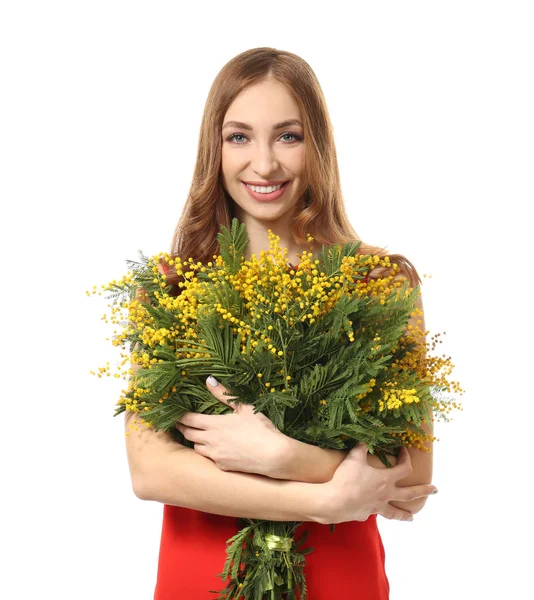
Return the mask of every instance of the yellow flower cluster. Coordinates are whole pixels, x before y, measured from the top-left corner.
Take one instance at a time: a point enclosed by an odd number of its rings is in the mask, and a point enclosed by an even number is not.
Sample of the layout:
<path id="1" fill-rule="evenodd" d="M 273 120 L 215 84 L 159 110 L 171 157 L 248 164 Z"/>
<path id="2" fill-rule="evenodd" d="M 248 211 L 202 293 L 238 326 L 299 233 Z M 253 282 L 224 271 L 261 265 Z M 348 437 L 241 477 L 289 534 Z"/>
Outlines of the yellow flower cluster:
<path id="1" fill-rule="evenodd" d="M 416 393 L 415 389 L 396 388 L 388 389 L 383 388 L 381 391 L 382 393 L 382 398 L 378 402 L 379 412 L 384 411 L 386 407 L 390 410 L 400 408 L 403 404 L 418 403 L 420 400 Z"/>
<path id="2" fill-rule="evenodd" d="M 234 274 L 225 269 L 223 257 L 217 254 L 205 266 L 189 257 L 186 261 L 163 252 L 151 258 L 148 262 L 159 290 L 153 293 L 159 307 L 166 309 L 173 314 L 173 325 L 168 328 L 159 326 L 146 308 L 147 297 L 139 287 L 137 297 L 120 307 L 112 306 L 112 322 L 123 325 L 123 331 L 115 337 L 113 344 L 123 346 L 133 333 L 139 332 L 139 338 L 146 347 L 164 346 L 177 349 L 176 356 L 180 358 L 199 358 L 208 355 L 201 350 L 206 341 L 199 337 L 198 318 L 217 311 L 232 327 L 233 333 L 240 336 L 242 353 L 256 350 L 282 357 L 281 391 L 289 391 L 291 379 L 285 359 L 286 348 L 273 341 L 279 339 L 276 329 L 281 326 L 280 317 L 290 327 L 299 321 L 311 324 L 332 309 L 344 294 L 378 298 L 381 304 L 398 299 L 406 278 L 400 276 L 398 265 L 376 255 L 343 256 L 339 271 L 328 276 L 318 268 L 320 261 L 314 260 L 312 252 L 303 251 L 297 269 L 288 269 L 287 248 L 279 248 L 280 237 L 269 230 L 269 252 L 261 251 L 259 259 L 254 253 Z M 390 365 L 391 375 L 408 371 L 416 371 L 420 378 L 430 383 L 449 385 L 445 377 L 453 366 L 449 357 L 426 357 L 427 345 L 421 340 L 427 333 L 417 326 L 423 322 L 418 318 L 416 326 L 409 325 L 398 343 L 402 345 L 412 344 L 413 348 Z M 379 390 L 378 411 L 391 410 L 420 400 L 414 389 L 399 387 Z M 240 295 L 246 316 L 240 316 L 221 304 L 215 294 L 223 286 L 232 288 Z M 178 296 L 170 295 L 166 276 L 161 269 L 161 261 L 171 266 L 184 281 L 177 284 L 182 290 Z M 150 368 L 159 360 L 138 352 L 130 352 L 123 355 L 123 366 L 130 362 L 132 366 Z M 376 379 L 370 379 L 367 390 L 355 396 L 361 410 L 369 413 L 377 403 L 368 397 L 376 386 Z M 143 411 L 143 388 L 135 388 L 134 401 L 128 400 L 125 391 L 118 404 L 125 403 L 130 410 Z M 101 287 L 106 290 L 115 290 L 117 285 L 135 284 L 135 277 L 130 273 Z M 354 331 L 350 322 L 346 335 L 351 343 L 366 327 Z M 277 391 L 275 385 L 263 381 L 259 372 L 258 378 L 264 390 Z M 379 355 L 381 347 L 379 336 L 374 336 L 372 351 Z M 120 376 L 127 380 L 133 369 L 125 367 Z M 194 341 L 187 352 L 177 350 L 189 341 Z M 128 312 L 128 323 L 125 327 L 121 312 L 125 308 Z M 108 363 L 97 373 L 111 375 Z M 415 318 L 423 315 L 417 307 L 410 315 Z M 207 275 L 208 283 L 197 277 L 198 271 Z M 436 402 L 435 406 L 443 411 L 453 410 Z M 450 382 L 455 391 L 462 391 L 457 382 Z M 439 378 L 436 374 L 448 366 L 449 370 Z M 408 285 L 404 295 L 408 295 L 414 290 Z M 326 410 L 326 399 L 319 402 Z M 333 247 L 330 252 L 339 252 L 340 248 Z M 361 277 L 366 271 L 374 276 Z M 308 242 L 312 242 L 314 237 L 307 235 Z M 92 294 L 98 292 L 95 285 Z"/>
<path id="3" fill-rule="evenodd" d="M 280 237 L 269 230 L 270 252 L 260 251 L 260 261 L 254 254 L 234 276 L 224 271 L 222 255 L 214 255 L 214 261 L 207 264 L 208 269 L 200 262 L 194 263 L 191 257 L 182 263 L 180 258 L 171 258 L 168 253 L 160 253 L 150 259 L 155 282 L 165 289 L 167 276 L 160 269 L 161 259 L 175 268 L 177 274 L 187 280 L 178 284 L 186 289 L 177 297 L 156 293 L 159 305 L 181 315 L 178 326 L 170 329 L 151 327 L 154 320 L 143 306 L 141 294 L 127 305 L 130 325 L 142 331 L 142 342 L 150 347 L 172 343 L 173 338 L 198 340 L 194 324 L 199 310 L 215 310 L 221 313 L 223 318 L 234 325 L 233 332 L 242 336 L 242 353 L 246 351 L 248 338 L 252 336 L 251 347 L 256 348 L 260 344 L 275 355 L 282 356 L 285 349 L 276 347 L 267 333 L 254 328 L 254 321 L 273 313 L 279 315 L 291 326 L 297 321 L 314 323 L 318 317 L 329 311 L 347 290 L 347 279 L 357 275 L 362 266 L 377 267 L 393 267 L 393 272 L 398 269 L 397 265 L 391 265 L 388 257 L 381 259 L 377 255 L 344 257 L 339 273 L 328 278 L 325 273 L 317 270 L 318 260 L 312 261 L 312 253 L 304 251 L 299 264 L 298 273 L 287 268 L 287 248 L 281 250 L 279 246 Z M 204 284 L 198 281 L 194 271 L 204 271 L 216 286 L 218 282 L 229 284 L 242 296 L 252 324 L 248 325 L 219 304 L 209 305 L 209 292 Z M 356 288 L 352 287 L 352 293 L 387 296 L 398 283 L 391 284 L 393 276 L 381 279 L 360 280 Z M 120 280 L 113 280 L 103 289 L 112 289 L 115 284 L 132 283 L 133 275 L 129 273 Z M 132 330 L 125 330 L 122 335 L 116 337 L 116 345 L 122 345 Z M 351 328 L 347 333 L 350 341 L 354 341 L 354 333 Z M 214 264 L 220 268 L 213 271 L 209 270 Z M 314 239 L 308 233 L 307 238 L 310 243 Z M 192 356 L 202 356 L 201 352 Z M 116 316 L 114 322 L 119 322 Z"/>
<path id="4" fill-rule="evenodd" d="M 104 375 L 111 376 L 110 365 L 109 361 L 108 363 L 107 361 L 104 367 L 99 367 L 98 369 L 98 373 L 94 371 L 90 371 L 91 374 L 96 375 L 100 378 Z"/>
<path id="5" fill-rule="evenodd" d="M 403 372 L 414 372 L 423 381 L 442 388 L 448 392 L 453 391 L 463 395 L 464 391 L 458 381 L 449 381 L 447 376 L 451 374 L 454 367 L 450 357 L 429 355 L 429 351 L 433 351 L 438 342 L 439 333 L 432 336 L 430 344 L 424 341 L 428 331 L 422 331 L 419 327 L 408 326 L 407 330 L 400 340 L 398 345 L 403 346 L 414 343 L 414 348 L 410 351 L 406 351 L 402 359 L 393 361 L 390 368 L 393 374 Z M 445 415 L 455 410 L 463 410 L 461 403 L 453 401 L 452 403 L 443 402 L 438 399 L 434 399 L 432 405 L 435 410 Z M 416 309 L 412 312 L 412 316 L 422 315 L 422 311 Z"/>
<path id="6" fill-rule="evenodd" d="M 153 347 L 159 345 L 165 345 L 172 341 L 173 337 L 175 337 L 175 332 L 170 331 L 169 329 L 163 328 L 156 329 L 147 326 L 143 330 L 141 337 L 142 342 L 150 347 Z"/>
<path id="7" fill-rule="evenodd" d="M 355 395 L 358 400 L 365 398 L 373 389 L 376 384 L 376 380 L 375 378 L 371 378 L 367 384 L 368 385 L 368 389 L 366 392 Z"/>
<path id="8" fill-rule="evenodd" d="M 407 428 L 404 432 L 396 433 L 392 432 L 393 437 L 398 437 L 401 443 L 405 446 L 409 448 L 413 447 L 428 453 L 432 451 L 430 446 L 425 444 L 435 442 L 439 439 L 428 433 L 421 434 Z"/>

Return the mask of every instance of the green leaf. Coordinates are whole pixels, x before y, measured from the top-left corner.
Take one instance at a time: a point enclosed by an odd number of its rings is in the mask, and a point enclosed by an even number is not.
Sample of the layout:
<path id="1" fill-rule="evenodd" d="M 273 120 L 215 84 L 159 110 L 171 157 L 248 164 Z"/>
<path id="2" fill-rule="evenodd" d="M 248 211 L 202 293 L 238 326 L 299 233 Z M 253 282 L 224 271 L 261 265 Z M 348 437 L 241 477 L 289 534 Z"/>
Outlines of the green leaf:
<path id="1" fill-rule="evenodd" d="M 231 223 L 231 231 L 222 224 L 221 231 L 216 235 L 220 246 L 220 253 L 227 269 L 230 274 L 235 274 L 241 266 L 244 257 L 244 253 L 249 241 L 248 234 L 244 223 L 240 223 L 238 219 L 234 217 Z"/>
<path id="2" fill-rule="evenodd" d="M 324 264 L 326 273 L 329 277 L 340 271 L 340 269 L 342 262 L 342 258 L 346 256 L 356 256 L 358 250 L 362 243 L 359 239 L 358 241 L 349 242 L 343 245 L 338 244 L 330 246 L 322 245 L 322 249 L 318 257 L 319 260 Z"/>

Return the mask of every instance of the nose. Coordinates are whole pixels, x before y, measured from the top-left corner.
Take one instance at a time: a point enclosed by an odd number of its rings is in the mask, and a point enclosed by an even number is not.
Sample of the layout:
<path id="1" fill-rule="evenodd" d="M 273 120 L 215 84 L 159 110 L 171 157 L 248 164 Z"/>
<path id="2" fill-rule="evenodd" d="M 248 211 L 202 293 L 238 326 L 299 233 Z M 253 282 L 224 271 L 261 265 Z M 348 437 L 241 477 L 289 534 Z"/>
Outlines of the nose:
<path id="1" fill-rule="evenodd" d="M 274 178 L 269 176 L 278 170 L 279 164 L 279 160 L 273 147 L 268 143 L 259 143 L 253 151 L 253 154 L 251 160 L 251 168 L 257 173 L 260 178 L 265 179 Z"/>

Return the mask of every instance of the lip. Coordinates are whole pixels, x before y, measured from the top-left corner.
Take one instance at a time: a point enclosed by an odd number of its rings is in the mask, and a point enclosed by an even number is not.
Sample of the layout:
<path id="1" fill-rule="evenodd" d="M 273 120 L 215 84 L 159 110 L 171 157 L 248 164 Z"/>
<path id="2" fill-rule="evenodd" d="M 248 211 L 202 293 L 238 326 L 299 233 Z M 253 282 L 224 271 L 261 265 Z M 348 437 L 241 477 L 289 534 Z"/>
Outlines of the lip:
<path id="1" fill-rule="evenodd" d="M 266 194 L 255 192 L 243 182 L 243 186 L 247 192 L 250 197 L 259 202 L 267 203 L 276 200 L 285 194 L 287 188 L 291 185 L 291 181 L 287 181 L 289 182 L 284 182 L 283 186 L 277 190 Z"/>
<path id="2" fill-rule="evenodd" d="M 242 182 L 251 185 L 260 186 L 264 186 L 266 187 L 272 185 L 277 185 L 281 184 L 286 183 L 287 180 L 281 180 L 277 181 L 266 182 L 254 181 L 244 181 Z"/>

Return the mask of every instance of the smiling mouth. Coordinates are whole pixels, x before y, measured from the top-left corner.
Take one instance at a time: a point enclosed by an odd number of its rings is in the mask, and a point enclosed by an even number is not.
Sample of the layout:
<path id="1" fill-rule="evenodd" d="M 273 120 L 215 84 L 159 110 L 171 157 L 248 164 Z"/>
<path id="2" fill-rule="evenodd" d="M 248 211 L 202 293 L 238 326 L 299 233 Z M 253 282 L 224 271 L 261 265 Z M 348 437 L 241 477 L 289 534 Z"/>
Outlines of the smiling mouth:
<path id="1" fill-rule="evenodd" d="M 244 185 L 250 189 L 258 193 L 271 193 L 280 189 L 286 185 L 290 181 L 286 181 L 282 183 L 274 185 L 275 184 L 267 185 L 253 185 L 243 181 Z M 275 188 L 268 191 L 270 192 L 264 191 L 268 188 Z"/>
<path id="2" fill-rule="evenodd" d="M 259 187 L 253 186 L 256 188 L 254 189 L 249 185 L 243 181 L 241 182 L 249 195 L 255 200 L 259 202 L 269 202 L 274 201 L 280 198 L 284 195 L 286 190 L 291 183 L 291 181 L 287 181 L 277 187 L 272 188 L 272 186 L 266 186 L 267 189 L 271 189 L 273 191 L 257 191 Z"/>

